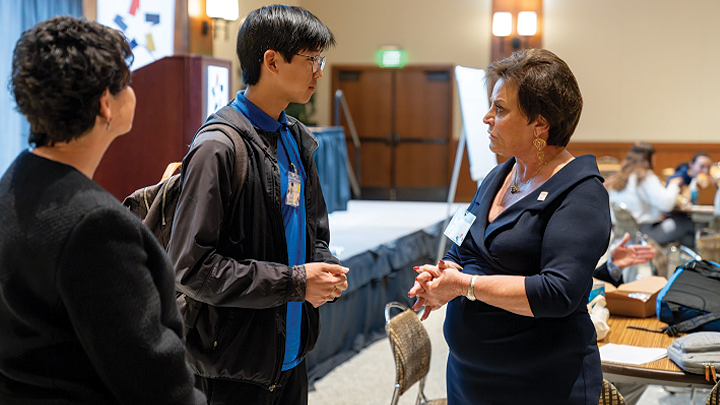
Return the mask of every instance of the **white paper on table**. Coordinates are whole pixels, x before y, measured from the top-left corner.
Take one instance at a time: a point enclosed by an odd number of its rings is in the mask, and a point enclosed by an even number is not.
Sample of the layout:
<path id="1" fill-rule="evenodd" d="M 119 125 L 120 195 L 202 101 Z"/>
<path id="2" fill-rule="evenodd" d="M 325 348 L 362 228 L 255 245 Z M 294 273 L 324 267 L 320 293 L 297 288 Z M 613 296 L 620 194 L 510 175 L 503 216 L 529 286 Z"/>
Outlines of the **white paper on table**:
<path id="1" fill-rule="evenodd" d="M 608 343 L 599 348 L 601 360 L 602 361 L 639 365 L 660 359 L 667 356 L 667 348 L 655 348 L 641 347 Z"/>

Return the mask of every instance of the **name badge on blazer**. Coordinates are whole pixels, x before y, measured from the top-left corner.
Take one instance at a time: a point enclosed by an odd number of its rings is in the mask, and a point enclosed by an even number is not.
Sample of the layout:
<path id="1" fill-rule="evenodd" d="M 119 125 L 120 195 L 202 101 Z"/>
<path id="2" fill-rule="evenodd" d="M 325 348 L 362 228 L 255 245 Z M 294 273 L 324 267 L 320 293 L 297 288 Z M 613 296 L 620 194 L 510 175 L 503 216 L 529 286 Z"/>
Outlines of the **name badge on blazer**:
<path id="1" fill-rule="evenodd" d="M 460 246 L 463 242 L 468 232 L 477 217 L 460 206 L 453 216 L 448 226 L 444 232 L 445 235 L 453 241 L 456 245 Z"/>

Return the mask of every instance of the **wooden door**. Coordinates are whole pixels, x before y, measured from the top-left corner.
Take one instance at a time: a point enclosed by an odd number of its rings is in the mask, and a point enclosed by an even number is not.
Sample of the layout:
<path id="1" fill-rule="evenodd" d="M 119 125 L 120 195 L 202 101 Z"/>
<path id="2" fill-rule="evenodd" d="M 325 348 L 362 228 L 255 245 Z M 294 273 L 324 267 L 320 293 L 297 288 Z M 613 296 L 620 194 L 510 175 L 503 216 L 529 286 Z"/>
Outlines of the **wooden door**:
<path id="1" fill-rule="evenodd" d="M 396 71 L 395 92 L 395 117 L 393 169 L 394 179 L 393 185 L 398 200 L 432 200 L 441 201 L 446 199 L 450 176 L 448 172 L 449 142 L 451 135 L 452 86 L 452 68 L 416 67 Z"/>
<path id="2" fill-rule="evenodd" d="M 377 69 L 366 70 L 362 68 L 333 69 L 333 95 L 337 89 L 342 89 L 361 143 L 360 163 L 358 172 L 359 182 L 363 189 L 391 189 L 390 175 L 391 171 L 391 161 L 390 136 L 392 132 L 392 100 L 391 93 L 393 76 L 390 71 Z M 348 151 L 353 167 L 358 167 L 355 162 L 355 149 L 350 137 L 347 117 L 342 113 L 341 125 L 345 128 L 345 133 L 348 138 Z"/>
<path id="3" fill-rule="evenodd" d="M 343 91 L 361 142 L 359 178 L 363 199 L 436 200 L 441 201 L 446 198 L 450 177 L 448 173 L 449 143 L 451 134 L 452 88 L 452 67 L 413 66 L 400 69 L 383 69 L 372 66 L 334 66 L 333 71 L 333 95 L 338 88 Z M 356 167 L 354 145 L 348 140 L 348 152 L 352 165 Z M 350 135 L 347 119 L 342 113 L 341 123 L 346 129 L 346 136 Z"/>

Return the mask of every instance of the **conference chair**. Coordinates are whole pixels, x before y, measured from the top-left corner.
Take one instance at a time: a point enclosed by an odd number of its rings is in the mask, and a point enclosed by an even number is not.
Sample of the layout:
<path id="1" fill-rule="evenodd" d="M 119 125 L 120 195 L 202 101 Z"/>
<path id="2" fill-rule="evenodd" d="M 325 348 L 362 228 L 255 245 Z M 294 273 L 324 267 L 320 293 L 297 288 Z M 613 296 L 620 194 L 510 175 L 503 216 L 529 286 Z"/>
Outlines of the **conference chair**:
<path id="1" fill-rule="evenodd" d="M 720 215 L 713 215 L 712 219 L 711 220 L 708 225 L 708 229 L 709 228 L 717 232 L 720 232 Z"/>
<path id="2" fill-rule="evenodd" d="M 620 160 L 617 158 L 613 156 L 607 155 L 603 155 L 605 156 L 600 156 L 596 158 L 597 165 L 598 164 L 620 164 Z"/>
<path id="3" fill-rule="evenodd" d="M 612 383 L 604 379 L 602 385 L 601 395 L 599 401 L 599 405 L 625 405 L 626 403 L 623 397 Z"/>
<path id="4" fill-rule="evenodd" d="M 702 228 L 696 234 L 696 240 L 695 242 L 700 256 L 705 260 L 720 262 L 720 233 L 710 228 Z"/>
<path id="5" fill-rule="evenodd" d="M 607 179 L 611 175 L 620 170 L 621 166 L 620 161 L 615 157 L 606 155 L 604 156 L 600 156 L 596 158 L 597 165 L 601 175 L 602 176 Z"/>
<path id="6" fill-rule="evenodd" d="M 672 270 L 669 269 L 668 260 L 668 256 L 664 249 L 659 245 L 659 243 L 647 235 L 643 235 L 643 238 L 647 244 L 651 246 L 656 252 L 654 256 L 650 261 L 650 264 L 652 268 L 654 275 L 661 276 L 668 278 L 672 274 Z"/>
<path id="7" fill-rule="evenodd" d="M 626 232 L 630 234 L 632 240 L 637 242 L 638 236 L 642 235 L 639 225 L 631 213 L 624 204 L 619 204 L 611 203 L 611 210 L 614 218 L 613 231 L 616 237 L 622 237 Z"/>
<path id="8" fill-rule="evenodd" d="M 447 399 L 428 400 L 425 396 L 424 391 L 425 380 L 429 369 L 431 354 L 431 343 L 427 332 L 414 312 L 399 302 L 389 302 L 385 308 L 386 330 L 394 356 L 396 368 L 396 375 L 395 388 L 392 399 L 391 405 L 397 405 L 399 397 L 419 380 L 419 389 L 416 404 L 423 405 L 446 405 Z M 400 313 L 391 317 L 390 313 L 393 308 L 400 309 Z"/>

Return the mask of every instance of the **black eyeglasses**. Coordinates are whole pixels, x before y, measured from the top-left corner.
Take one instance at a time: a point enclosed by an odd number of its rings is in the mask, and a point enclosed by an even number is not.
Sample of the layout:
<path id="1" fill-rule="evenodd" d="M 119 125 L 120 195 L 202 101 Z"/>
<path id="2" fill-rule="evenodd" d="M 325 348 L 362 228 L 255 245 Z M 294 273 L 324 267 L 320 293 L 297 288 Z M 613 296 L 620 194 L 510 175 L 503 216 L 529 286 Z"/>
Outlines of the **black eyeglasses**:
<path id="1" fill-rule="evenodd" d="M 326 59 L 326 57 L 318 55 L 316 56 L 311 56 L 303 54 L 296 54 L 296 55 L 305 57 L 313 61 L 313 73 L 317 73 L 319 70 L 323 70 L 325 65 Z"/>

